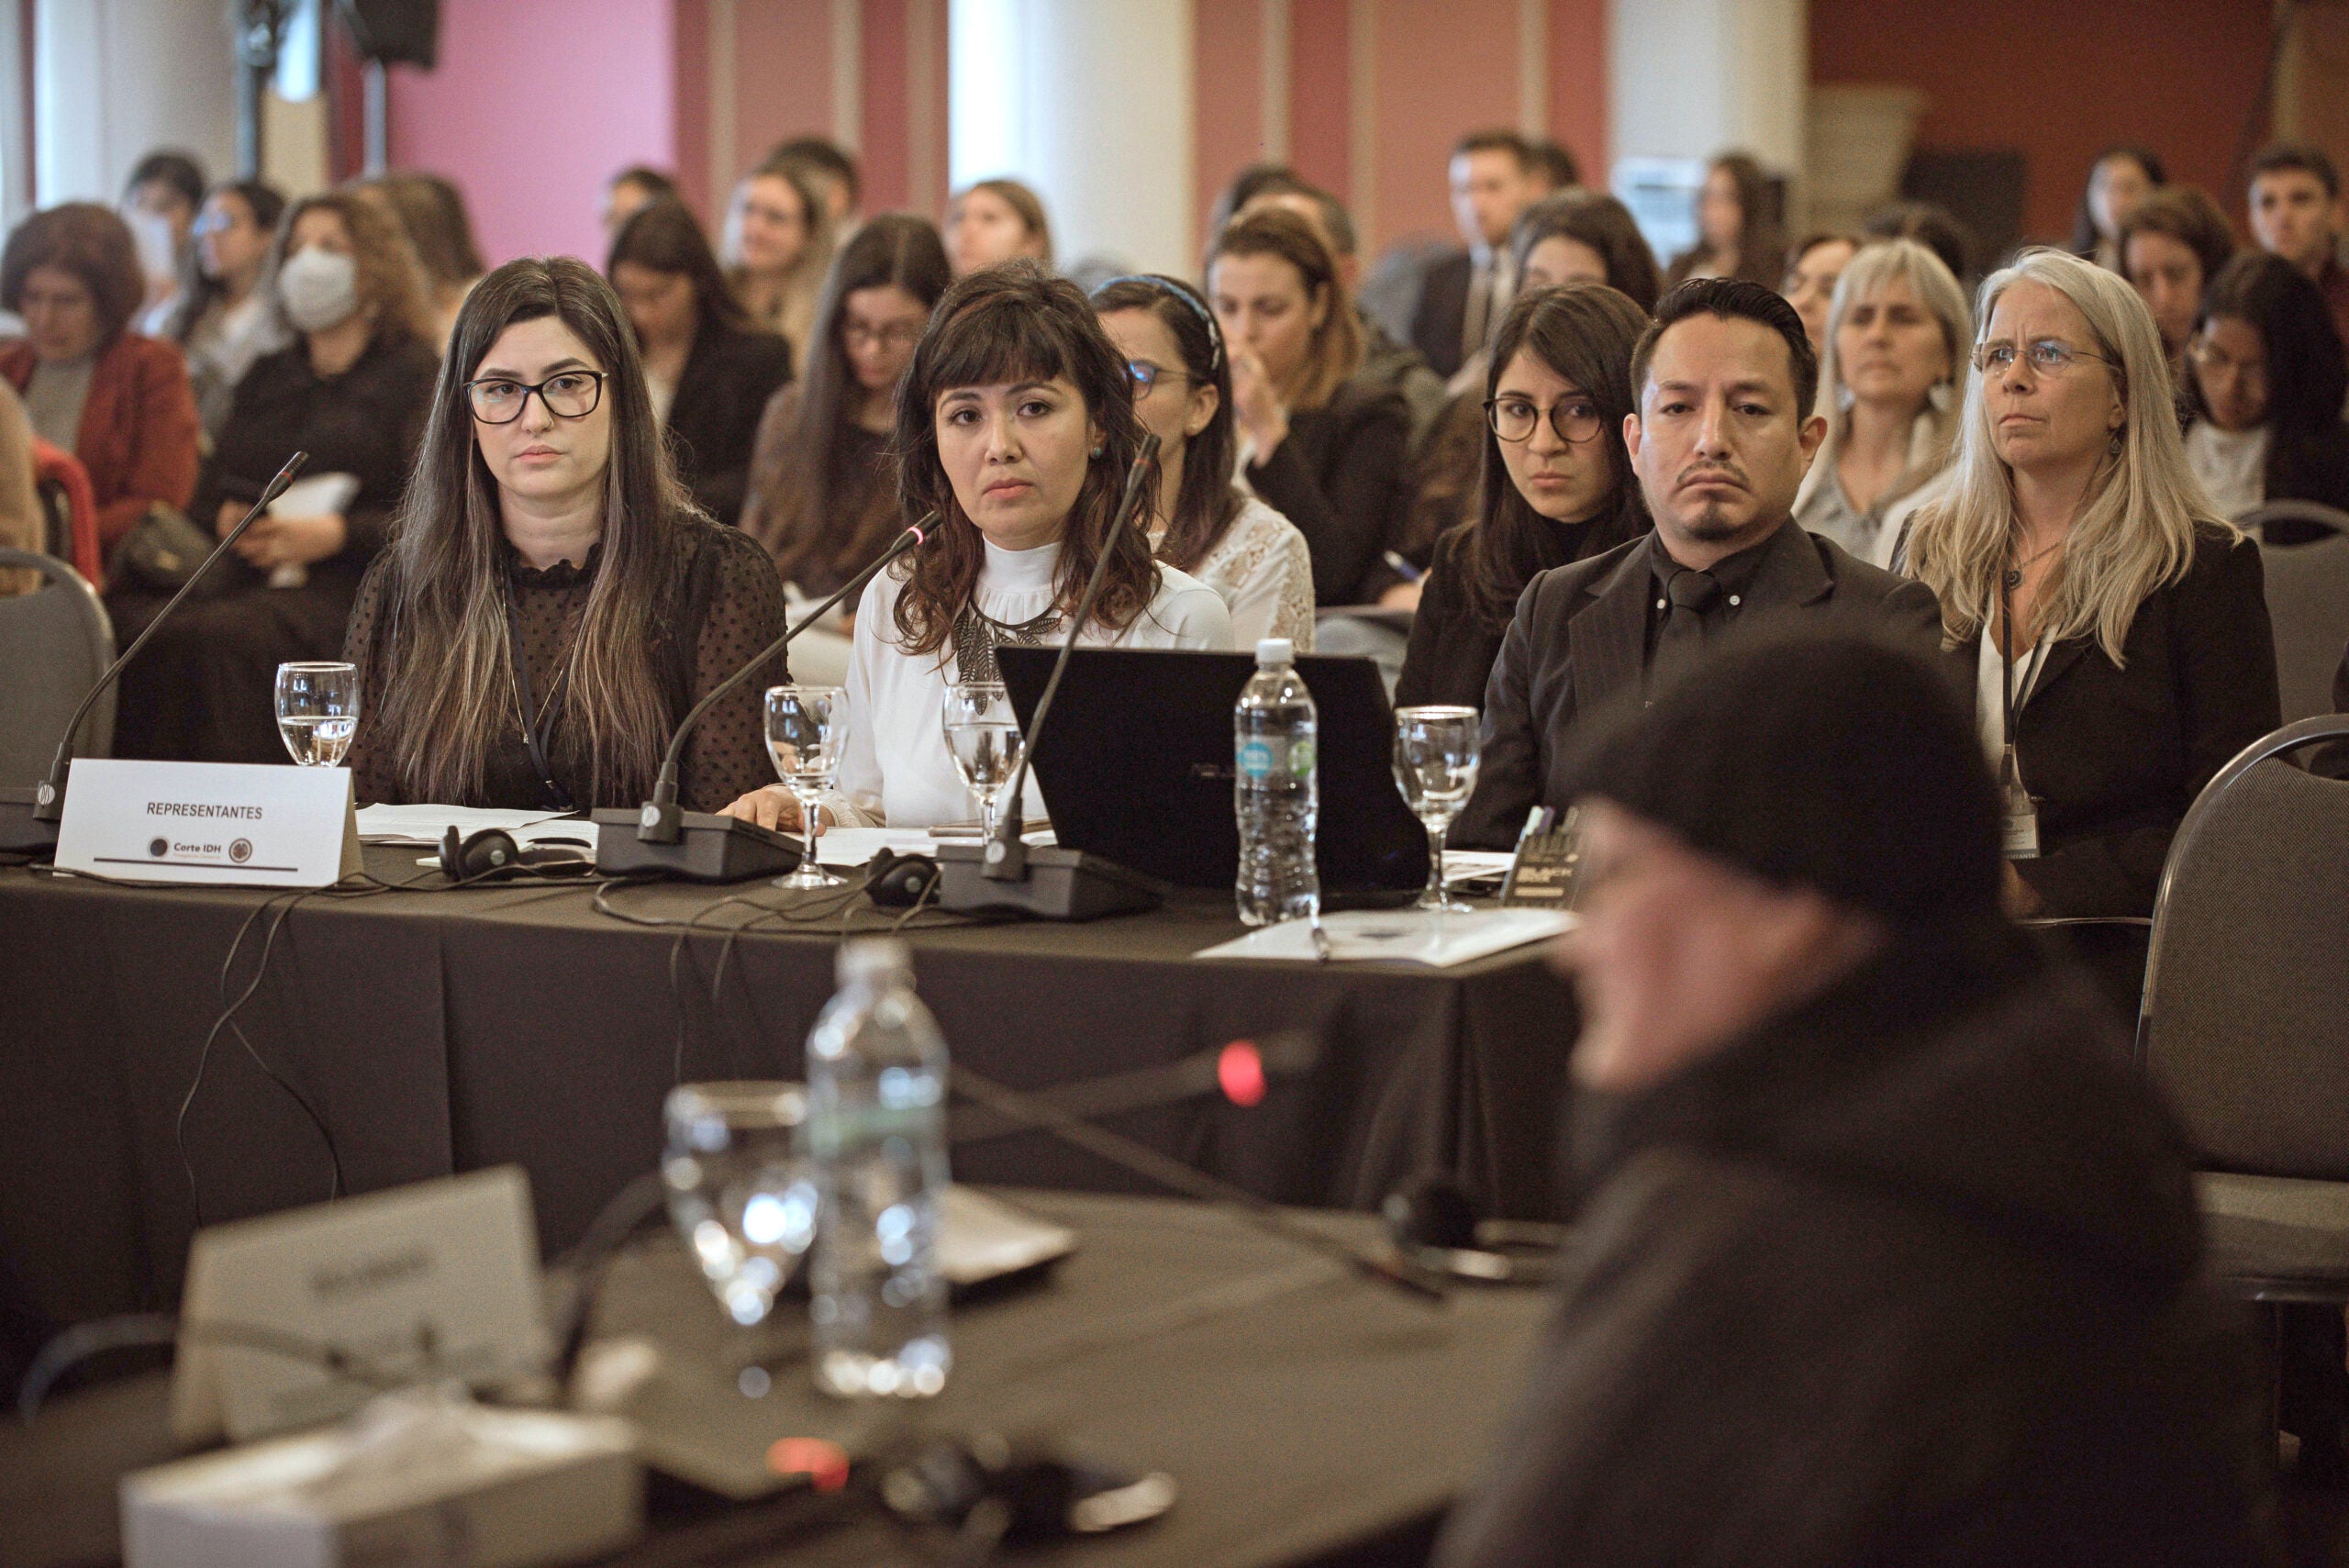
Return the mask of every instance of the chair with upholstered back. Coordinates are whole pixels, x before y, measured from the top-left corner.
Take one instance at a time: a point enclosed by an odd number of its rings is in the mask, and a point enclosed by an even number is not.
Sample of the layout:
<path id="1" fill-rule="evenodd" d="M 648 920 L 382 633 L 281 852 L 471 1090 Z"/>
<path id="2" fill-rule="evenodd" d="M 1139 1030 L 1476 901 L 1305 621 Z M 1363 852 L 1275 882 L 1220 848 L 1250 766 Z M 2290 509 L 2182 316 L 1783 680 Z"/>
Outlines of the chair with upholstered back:
<path id="1" fill-rule="evenodd" d="M 0 784 L 29 786 L 45 776 L 74 708 L 114 657 L 114 634 L 106 610 L 89 584 L 69 564 L 44 554 L 0 549 L 0 568 L 28 568 L 46 579 L 34 592 L 0 598 Z M 74 755 L 105 756 L 111 749 L 114 710 L 111 692 L 95 706 L 78 735 Z"/>
<path id="2" fill-rule="evenodd" d="M 100 589 L 105 584 L 95 495 L 84 467 L 72 453 L 38 439 L 34 442 L 36 487 L 53 528 L 48 552 L 72 563 L 86 581 Z"/>
<path id="3" fill-rule="evenodd" d="M 2332 683 L 2345 646 L 2349 646 L 2349 513 L 2310 502 L 2283 501 L 2267 504 L 2239 519 L 2242 526 L 2258 534 L 2282 697 L 2282 717 L 2288 721 L 2333 711 Z"/>

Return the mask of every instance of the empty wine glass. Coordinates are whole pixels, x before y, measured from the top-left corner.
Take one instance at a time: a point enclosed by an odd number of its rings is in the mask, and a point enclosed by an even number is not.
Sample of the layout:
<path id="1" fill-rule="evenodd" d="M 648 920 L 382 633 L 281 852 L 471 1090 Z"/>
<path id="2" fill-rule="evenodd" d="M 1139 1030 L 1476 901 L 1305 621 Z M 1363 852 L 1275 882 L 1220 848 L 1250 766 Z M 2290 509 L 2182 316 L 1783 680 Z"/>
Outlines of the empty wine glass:
<path id="1" fill-rule="evenodd" d="M 767 746 L 777 773 L 800 805 L 804 851 L 799 868 L 772 882 L 775 887 L 818 889 L 843 885 L 845 879 L 828 873 L 817 862 L 820 827 L 817 801 L 832 787 L 841 763 L 841 749 L 845 738 L 845 693 L 839 687 L 784 685 L 770 688 L 765 695 L 765 731 Z"/>
<path id="2" fill-rule="evenodd" d="M 1443 881 L 1443 848 L 1449 828 L 1464 806 L 1475 785 L 1478 764 L 1479 713 L 1467 706 L 1427 706 L 1397 709 L 1394 771 L 1407 805 L 1426 828 L 1430 840 L 1429 883 L 1414 907 L 1438 911 L 1464 911 L 1472 906 L 1448 895 Z"/>
<path id="3" fill-rule="evenodd" d="M 346 662 L 288 662 L 278 665 L 274 690 L 275 712 L 281 735 L 295 762 L 301 766 L 333 767 L 342 762 L 351 744 L 360 710 L 359 681 L 355 665 Z"/>
<path id="4" fill-rule="evenodd" d="M 978 807 L 983 841 L 991 841 L 997 828 L 1001 795 L 1018 766 L 1022 743 L 1019 722 L 1004 685 L 999 683 L 951 684 L 943 696 L 941 721 L 950 754 Z"/>
<path id="5" fill-rule="evenodd" d="M 818 1193 L 798 1137 L 807 1110 L 805 1090 L 793 1083 L 744 1081 L 682 1084 L 669 1094 L 665 1107 L 668 1140 L 662 1169 L 671 1221 L 729 1318 L 746 1329 L 762 1323 L 805 1258 L 817 1232 Z"/>

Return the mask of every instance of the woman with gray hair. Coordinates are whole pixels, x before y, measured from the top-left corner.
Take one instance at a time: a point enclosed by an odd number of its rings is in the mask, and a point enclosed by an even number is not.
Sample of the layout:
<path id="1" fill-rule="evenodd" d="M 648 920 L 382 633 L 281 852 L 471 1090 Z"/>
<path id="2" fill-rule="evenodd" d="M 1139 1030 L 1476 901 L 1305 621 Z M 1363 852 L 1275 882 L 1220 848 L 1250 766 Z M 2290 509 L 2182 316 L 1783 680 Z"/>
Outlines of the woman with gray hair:
<path id="1" fill-rule="evenodd" d="M 1896 239 L 1865 245 L 1844 267 L 1830 302 L 1820 368 L 1820 407 L 1829 429 L 1796 501 L 1796 521 L 1876 567 L 1894 567 L 1917 507 L 1940 495 L 1956 444 L 1964 361 L 1973 332 L 1963 290 L 1943 261 L 1913 240 Z"/>
<path id="2" fill-rule="evenodd" d="M 2150 915 L 2169 842 L 2193 797 L 2230 757 L 2281 722 L 2277 673 L 2257 547 L 2217 515 L 2187 465 L 2163 343 L 2143 301 L 2121 277 L 2068 254 L 2035 248 L 1986 281 L 1954 473 L 1945 496 L 1920 509 L 1909 539 L 1908 569 L 1938 595 L 1946 639 L 1975 674 L 1979 728 L 1990 757 L 2011 756 L 2029 802 L 2009 796 L 2007 896 L 2013 914 L 2074 917 Z"/>

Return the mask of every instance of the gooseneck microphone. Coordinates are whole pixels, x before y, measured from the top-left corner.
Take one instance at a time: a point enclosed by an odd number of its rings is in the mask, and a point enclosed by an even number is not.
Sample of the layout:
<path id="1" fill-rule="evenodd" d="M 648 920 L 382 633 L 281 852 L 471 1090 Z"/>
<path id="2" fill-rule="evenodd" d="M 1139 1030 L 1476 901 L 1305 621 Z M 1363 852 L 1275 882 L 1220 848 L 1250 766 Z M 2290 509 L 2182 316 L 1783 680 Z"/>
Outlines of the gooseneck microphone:
<path id="1" fill-rule="evenodd" d="M 113 662 L 85 694 L 65 729 L 45 779 L 31 792 L 29 817 L 13 820 L 18 801 L 0 799 L 0 848 L 32 850 L 54 848 L 57 825 L 61 817 L 74 739 L 93 706 L 165 622 L 169 620 L 195 587 L 273 502 L 287 489 L 310 461 L 307 451 L 295 451 L 271 480 L 251 509 L 219 540 L 138 637 Z"/>
<path id="2" fill-rule="evenodd" d="M 609 874 L 666 873 L 701 881 L 730 881 L 786 871 L 797 863 L 802 851 L 796 841 L 735 817 L 683 811 L 678 803 L 681 760 L 687 739 L 706 713 L 786 648 L 793 639 L 846 599 L 861 592 L 876 574 L 930 537 L 939 518 L 934 511 L 903 531 L 890 546 L 851 580 L 701 698 L 674 728 L 651 797 L 638 811 L 603 809 L 591 816 L 606 830 L 598 830 L 597 871 Z"/>
<path id="3" fill-rule="evenodd" d="M 1146 483 L 1155 474 L 1161 439 L 1146 432 L 1126 477 L 1122 497 L 1030 720 L 994 837 L 981 847 L 942 845 L 937 854 L 941 866 L 940 907 L 954 911 L 1011 913 L 1054 919 L 1084 919 L 1156 907 L 1163 896 L 1156 886 L 1136 873 L 1101 859 L 1057 848 L 1030 852 L 1024 842 L 1021 801 L 1031 758 L 1044 731 L 1051 707 L 1074 649 L 1097 599 L 1119 533 L 1132 525 L 1144 502 Z"/>

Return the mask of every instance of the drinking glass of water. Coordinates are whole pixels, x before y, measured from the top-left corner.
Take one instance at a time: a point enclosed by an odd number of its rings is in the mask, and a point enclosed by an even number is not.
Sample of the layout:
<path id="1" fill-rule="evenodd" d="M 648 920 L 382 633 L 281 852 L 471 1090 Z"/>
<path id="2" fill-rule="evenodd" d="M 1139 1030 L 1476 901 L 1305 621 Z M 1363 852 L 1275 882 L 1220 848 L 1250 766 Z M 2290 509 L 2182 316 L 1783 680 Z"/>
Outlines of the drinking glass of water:
<path id="1" fill-rule="evenodd" d="M 773 886 L 816 890 L 844 884 L 844 879 L 823 871 L 816 856 L 819 828 L 817 801 L 833 786 L 841 762 L 841 750 L 845 738 L 845 701 L 842 688 L 793 685 L 771 687 L 765 695 L 765 734 L 769 752 L 779 775 L 800 805 L 804 850 L 802 864 L 794 872 L 774 880 Z"/>
<path id="2" fill-rule="evenodd" d="M 1430 840 L 1429 883 L 1414 907 L 1426 910 L 1465 911 L 1471 906 L 1447 894 L 1443 880 L 1443 849 L 1449 828 L 1467 802 L 1477 776 L 1480 717 L 1476 709 L 1465 706 L 1427 706 L 1403 707 L 1396 711 L 1395 773 L 1406 803 L 1426 829 Z"/>
<path id="3" fill-rule="evenodd" d="M 984 840 L 994 839 L 1000 814 L 1000 796 L 1018 766 L 1022 743 L 1019 724 L 1005 686 L 999 683 L 966 683 L 949 685 L 943 696 L 941 723 L 953 762 L 978 806 Z"/>
<path id="4" fill-rule="evenodd" d="M 283 740 L 298 765 L 330 767 L 340 765 L 351 745 L 360 710 L 359 681 L 355 665 L 346 662 L 290 662 L 279 664 L 275 681 L 275 712 Z"/>
<path id="5" fill-rule="evenodd" d="M 737 1324 L 748 1329 L 761 1324 L 806 1258 L 818 1229 L 818 1193 L 799 1140 L 808 1104 L 803 1086 L 793 1083 L 744 1081 L 682 1084 L 666 1100 L 667 1146 L 661 1169 L 672 1223 L 723 1307 Z"/>

